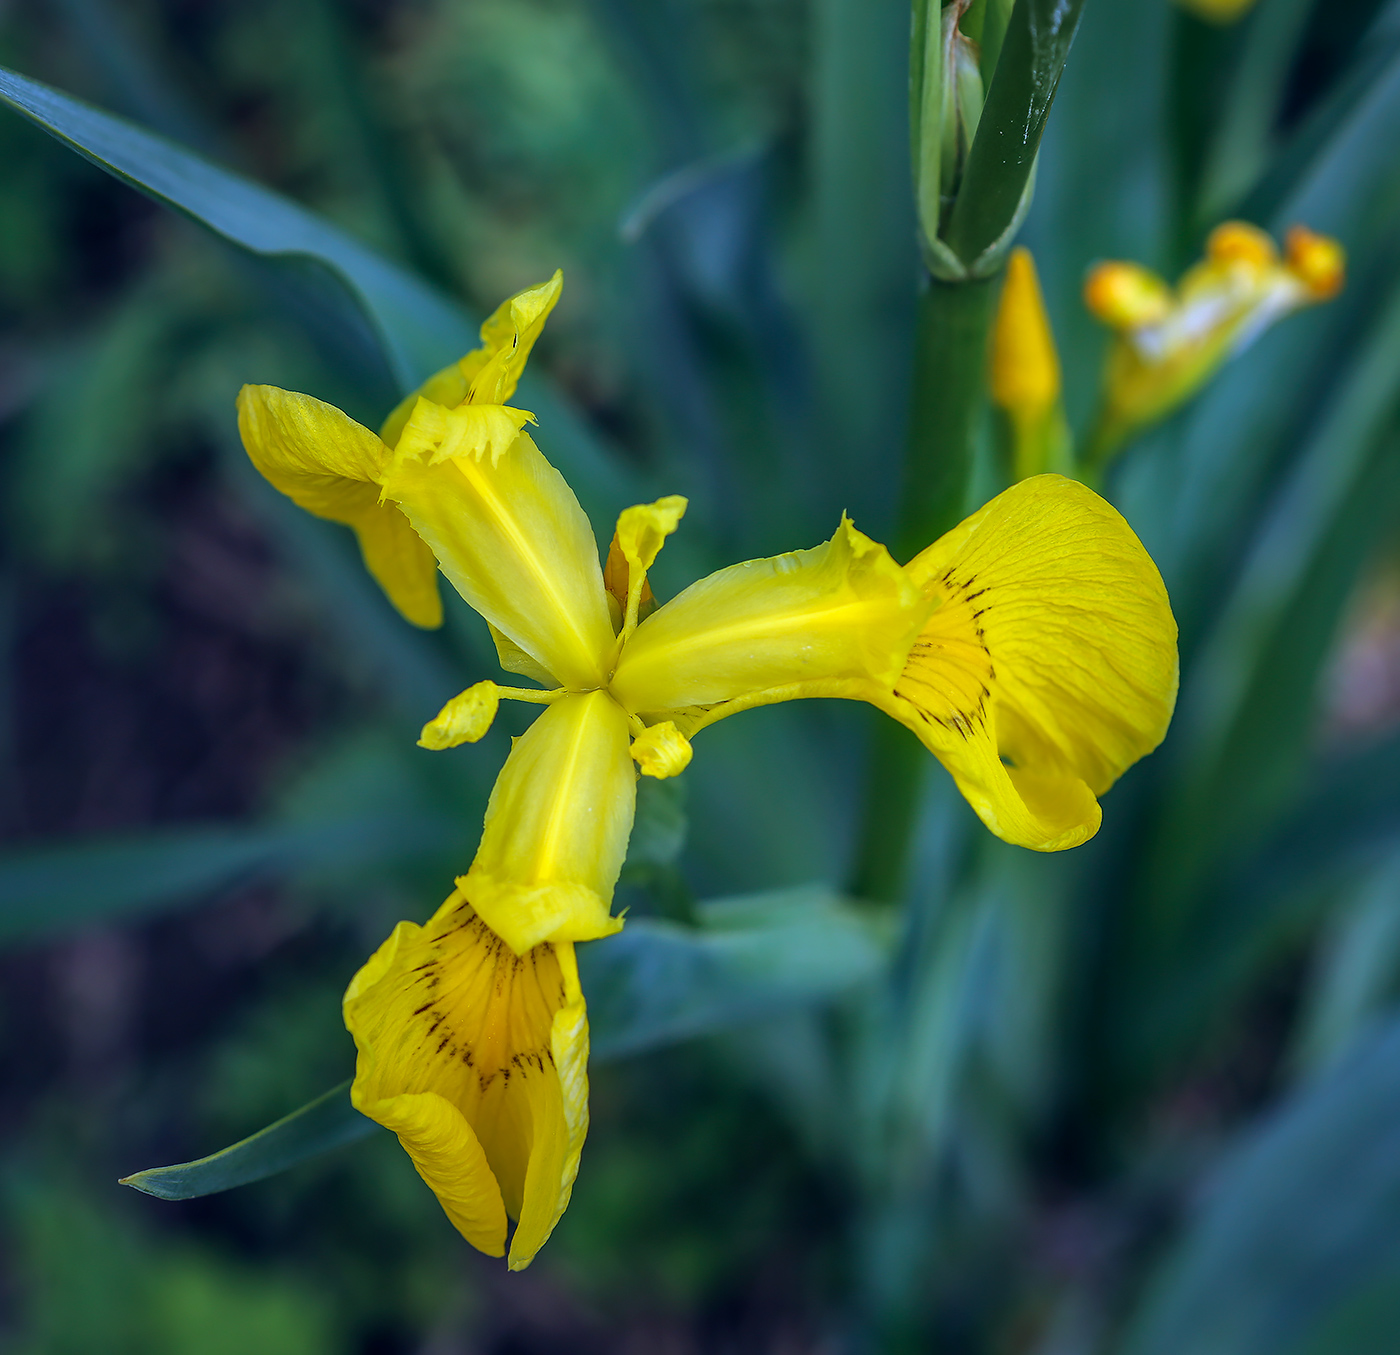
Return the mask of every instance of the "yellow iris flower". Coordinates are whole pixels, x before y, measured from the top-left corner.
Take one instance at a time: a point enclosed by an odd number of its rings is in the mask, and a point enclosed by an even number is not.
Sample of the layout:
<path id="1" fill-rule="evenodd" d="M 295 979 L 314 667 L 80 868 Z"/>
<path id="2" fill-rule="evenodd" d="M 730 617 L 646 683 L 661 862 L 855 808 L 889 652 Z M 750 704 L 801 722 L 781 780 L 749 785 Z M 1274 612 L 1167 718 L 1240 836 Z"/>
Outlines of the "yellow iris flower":
<path id="1" fill-rule="evenodd" d="M 1208 239 L 1204 258 L 1182 277 L 1174 290 L 1152 271 L 1131 262 L 1107 261 L 1094 266 L 1086 280 L 1083 300 L 1092 314 L 1115 332 L 1105 365 L 1103 407 L 1090 451 L 1091 460 L 1102 462 L 1134 431 L 1163 417 L 1194 393 L 1227 359 L 1240 353 L 1271 325 L 1294 311 L 1335 297 L 1344 285 L 1345 253 L 1338 241 L 1296 225 L 1289 230 L 1282 255 L 1269 234 L 1244 221 L 1228 221 L 1216 227 Z"/>
<path id="2" fill-rule="evenodd" d="M 656 607 L 646 575 L 687 504 L 677 496 L 623 511 L 604 566 L 579 502 L 524 429 L 533 416 L 506 403 L 562 283 L 558 276 L 509 300 L 482 328 L 483 345 L 403 402 L 377 435 L 319 400 L 261 385 L 239 394 L 240 427 L 250 457 L 271 482 L 311 511 L 355 528 L 369 568 L 404 615 L 421 626 L 440 620 L 435 567 L 489 623 L 503 668 L 542 684 L 529 689 L 482 682 L 458 696 L 423 730 L 422 744 L 439 749 L 482 737 L 504 696 L 547 707 L 512 749 L 490 799 L 478 854 L 452 895 L 425 927 L 402 922 L 345 993 L 345 1020 L 360 1050 L 351 1098 L 363 1113 L 393 1129 L 460 1232 L 481 1251 L 500 1256 L 512 1217 L 511 1268 L 527 1265 L 567 1206 L 587 1124 L 587 1025 L 573 945 L 620 929 L 610 905 L 633 822 L 636 774 L 672 776 L 690 761 L 690 739 L 703 727 L 751 706 L 828 695 L 869 701 L 907 725 L 944 764 L 984 822 L 1006 840 L 1046 852 L 1077 845 L 1099 827 L 1098 795 L 1163 737 L 1176 694 L 1175 626 L 1157 569 L 1121 516 L 1089 489 L 1053 474 L 1033 477 L 1008 490 L 904 566 L 845 519 L 825 545 L 724 568 Z"/>

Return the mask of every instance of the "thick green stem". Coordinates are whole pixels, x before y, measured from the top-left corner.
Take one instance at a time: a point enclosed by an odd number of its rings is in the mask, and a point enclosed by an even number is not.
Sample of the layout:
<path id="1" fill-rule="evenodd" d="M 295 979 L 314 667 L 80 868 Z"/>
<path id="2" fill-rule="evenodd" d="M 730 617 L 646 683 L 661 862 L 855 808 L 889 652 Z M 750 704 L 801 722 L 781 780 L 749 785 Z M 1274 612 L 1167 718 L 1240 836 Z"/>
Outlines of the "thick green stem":
<path id="1" fill-rule="evenodd" d="M 959 522 L 963 516 L 980 423 L 985 408 L 988 339 L 1000 278 L 953 284 L 931 281 L 920 303 L 911 413 L 897 549 L 900 560 L 909 558 Z M 896 899 L 904 888 L 929 755 L 912 733 L 883 717 L 872 744 L 861 834 L 851 886 L 857 897 L 884 901 Z"/>
<path id="2" fill-rule="evenodd" d="M 989 332 L 1000 284 L 1000 276 L 958 284 L 931 280 L 919 303 L 910 421 L 896 547 L 899 559 L 908 559 L 962 519 L 965 508 L 978 427 L 985 409 Z"/>
<path id="3" fill-rule="evenodd" d="M 928 770 L 929 755 L 911 732 L 878 712 L 870 748 L 868 777 L 858 850 L 851 887 L 855 897 L 884 902 L 898 898 L 905 887 L 910 853 L 925 775 Z"/>

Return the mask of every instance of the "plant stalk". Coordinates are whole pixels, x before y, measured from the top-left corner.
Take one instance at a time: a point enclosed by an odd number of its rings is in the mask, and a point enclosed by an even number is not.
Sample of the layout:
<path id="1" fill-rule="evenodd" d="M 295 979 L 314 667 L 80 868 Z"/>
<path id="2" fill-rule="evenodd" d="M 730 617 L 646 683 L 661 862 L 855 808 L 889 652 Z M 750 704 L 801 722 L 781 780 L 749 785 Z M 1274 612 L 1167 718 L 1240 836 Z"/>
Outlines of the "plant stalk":
<path id="1" fill-rule="evenodd" d="M 989 334 L 1001 279 L 997 277 L 954 284 L 931 280 L 920 301 L 911 410 L 896 548 L 896 557 L 905 561 L 962 520 L 986 396 L 986 375 Z M 864 813 L 851 886 L 855 896 L 876 901 L 897 900 L 905 885 L 929 755 L 913 734 L 882 716 L 871 747 Z"/>

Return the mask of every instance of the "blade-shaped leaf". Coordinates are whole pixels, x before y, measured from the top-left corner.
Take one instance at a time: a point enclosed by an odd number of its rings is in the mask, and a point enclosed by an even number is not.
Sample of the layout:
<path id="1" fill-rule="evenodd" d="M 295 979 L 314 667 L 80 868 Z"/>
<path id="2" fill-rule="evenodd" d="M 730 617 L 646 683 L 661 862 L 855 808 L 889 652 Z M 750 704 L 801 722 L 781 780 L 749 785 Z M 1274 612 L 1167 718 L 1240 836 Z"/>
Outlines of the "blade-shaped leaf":
<path id="1" fill-rule="evenodd" d="M 735 1025 L 785 1007 L 832 997 L 873 974 L 884 955 L 867 917 L 828 890 L 805 888 L 711 901 L 698 909 L 703 926 L 696 930 L 648 920 L 634 921 L 618 936 L 580 951 L 581 978 L 588 1002 L 594 1059 L 603 1060 Z M 217 1153 L 195 1161 L 133 1173 L 120 1182 L 164 1199 L 185 1199 L 215 1193 L 271 1176 L 327 1151 L 371 1134 L 377 1126 L 352 1108 L 346 1082 L 257 1133 Z"/>
<path id="2" fill-rule="evenodd" d="M 1265 1125 L 1249 1135 L 1220 1166 L 1203 1205 L 1130 1330 L 1121 1355 L 1314 1355 L 1343 1350 L 1349 1355 L 1389 1355 L 1400 1316 L 1400 1020 L 1391 1017 L 1334 1070 L 1307 1087 Z"/>
<path id="3" fill-rule="evenodd" d="M 119 1183 L 165 1200 L 184 1200 L 216 1193 L 272 1176 L 333 1149 L 370 1136 L 380 1127 L 354 1109 L 349 1098 L 349 1079 L 299 1109 L 254 1134 L 214 1154 L 190 1162 L 140 1171 L 121 1179 Z"/>
<path id="4" fill-rule="evenodd" d="M 830 998 L 874 974 L 884 953 L 867 917 L 835 894 L 822 888 L 805 888 L 710 901 L 697 908 L 702 927 L 695 929 L 640 918 L 605 943 L 586 945 L 579 953 L 581 979 L 589 1007 L 592 1046 L 596 1057 L 607 1059 L 740 1024 L 783 1007 Z"/>
<path id="5" fill-rule="evenodd" d="M 167 829 L 108 839 L 87 839 L 14 851 L 0 858 L 0 941 L 30 938 L 93 922 L 140 918 L 245 880 L 296 869 L 361 864 L 401 858 L 442 844 L 454 830 L 450 822 L 417 814 L 360 815 L 321 823 L 246 826 L 217 824 Z"/>
<path id="6" fill-rule="evenodd" d="M 467 316 L 438 293 L 343 232 L 285 198 L 132 123 L 15 72 L 0 67 L 0 99 L 103 170 L 213 230 L 234 244 L 261 256 L 309 258 L 331 268 L 353 294 L 377 330 L 398 381 L 406 390 L 475 345 L 474 327 Z"/>
<path id="7" fill-rule="evenodd" d="M 141 127 L 0 66 L 0 100 L 105 171 L 215 232 L 233 245 L 265 258 L 299 259 L 328 269 L 369 320 L 398 382 L 406 392 L 477 344 L 476 324 L 467 313 L 424 282 L 300 205 Z M 609 516 L 621 504 L 644 495 L 572 412 L 536 378 L 526 376 L 518 400 L 537 415 L 549 449 L 597 525 L 611 527 Z"/>

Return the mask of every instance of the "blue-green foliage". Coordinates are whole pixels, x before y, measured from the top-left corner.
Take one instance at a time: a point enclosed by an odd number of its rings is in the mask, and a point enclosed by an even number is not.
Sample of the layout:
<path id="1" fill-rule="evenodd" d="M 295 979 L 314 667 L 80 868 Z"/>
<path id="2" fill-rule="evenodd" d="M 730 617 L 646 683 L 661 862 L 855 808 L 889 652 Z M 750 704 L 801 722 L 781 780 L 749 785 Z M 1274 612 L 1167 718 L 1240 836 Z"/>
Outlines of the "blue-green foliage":
<path id="1" fill-rule="evenodd" d="M 817 702 L 753 713 L 705 733 L 681 783 L 645 783 L 620 898 L 632 910 L 621 936 L 580 949 L 597 1062 L 660 1051 L 599 1073 L 595 1132 L 558 1246 L 560 1273 L 633 1312 L 658 1291 L 698 1309 L 741 1284 L 736 1269 L 788 1243 L 808 1276 L 837 1276 L 803 1321 L 909 1348 L 1163 1355 L 1381 1355 L 1393 1348 L 1400 1288 L 1400 903 L 1400 762 L 1394 703 L 1357 714 L 1335 693 L 1395 568 L 1400 515 L 1400 10 L 1371 0 L 1262 0 L 1238 27 L 1211 28 L 1160 0 L 1093 2 L 1047 124 L 1025 236 L 1041 269 L 1076 429 L 1090 423 L 1104 340 L 1077 300 L 1085 268 L 1099 257 L 1133 258 L 1175 276 L 1224 217 L 1328 231 L 1350 252 L 1343 297 L 1270 331 L 1179 414 L 1122 454 L 1105 487 L 1160 563 L 1182 631 L 1181 704 L 1166 745 L 1106 797 L 1100 838 L 1064 857 L 1036 857 L 989 840 L 935 767 L 922 788 L 911 885 L 888 910 L 844 897 L 861 811 L 868 721 Z M 263 107 L 282 143 L 188 96 L 155 0 L 136 29 L 91 0 L 71 0 L 62 44 L 90 46 L 64 79 L 158 127 L 161 136 L 26 76 L 0 70 L 0 99 L 83 156 L 224 242 L 165 228 L 131 281 L 61 325 L 45 309 L 66 284 L 56 205 L 87 170 L 0 124 L 0 316 L 34 317 L 11 400 L 0 626 L 16 634 L 9 598 L 31 576 L 85 580 L 121 654 L 159 647 L 166 531 L 146 489 L 200 445 L 216 485 L 274 557 L 256 607 L 266 644 L 291 635 L 335 676 L 338 706 L 263 765 L 257 797 L 235 818 L 153 813 L 100 833 L 15 831 L 0 861 L 0 940 L 109 937 L 158 917 L 193 928 L 209 900 L 276 884 L 318 959 L 246 987 L 243 1019 L 129 1074 L 122 1105 L 172 1107 L 169 1126 L 118 1115 L 121 1148 L 159 1162 L 235 1146 L 131 1183 L 181 1199 L 299 1167 L 186 1220 L 190 1247 L 50 1165 L 29 1172 L 23 1133 L 11 1195 L 19 1351 L 204 1349 L 331 1350 L 377 1329 L 463 1331 L 453 1280 L 407 1238 L 456 1245 L 408 1170 L 373 1143 L 320 1159 L 363 1129 L 342 1089 L 311 1099 L 353 1067 L 335 993 L 398 916 L 426 917 L 467 864 L 510 718 L 478 747 L 427 755 L 412 740 L 442 701 L 495 667 L 484 628 L 451 598 L 441 635 L 411 633 L 367 581 L 343 531 L 299 515 L 250 473 L 236 443 L 231 398 L 243 380 L 308 389 L 373 424 L 400 392 L 471 345 L 476 312 L 565 262 L 567 295 L 520 399 L 606 542 L 617 510 L 660 492 L 686 492 L 693 508 L 654 574 L 662 594 L 730 559 L 819 541 L 845 508 L 878 535 L 895 523 L 918 272 L 907 182 L 904 0 L 537 0 L 408 8 L 365 38 L 348 4 L 254 5 L 200 49 L 235 103 Z M 58 1081 L 39 1099 L 79 1158 L 130 1172 L 62 1109 L 72 1090 Z M 48 71 L 19 22 L 0 16 L 0 55 Z M 784 1167 L 756 1188 L 735 1165 L 759 1141 Z M 663 1059 L 680 1072 L 674 1105 L 645 1100 Z M 26 730 L 0 731 L 0 773 L 15 771 Z M 225 1255 L 224 1233 L 266 1261 Z M 304 1246 L 319 1260 L 278 1272 Z"/>

